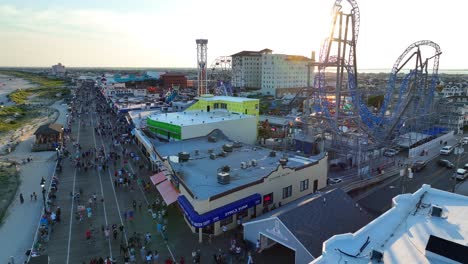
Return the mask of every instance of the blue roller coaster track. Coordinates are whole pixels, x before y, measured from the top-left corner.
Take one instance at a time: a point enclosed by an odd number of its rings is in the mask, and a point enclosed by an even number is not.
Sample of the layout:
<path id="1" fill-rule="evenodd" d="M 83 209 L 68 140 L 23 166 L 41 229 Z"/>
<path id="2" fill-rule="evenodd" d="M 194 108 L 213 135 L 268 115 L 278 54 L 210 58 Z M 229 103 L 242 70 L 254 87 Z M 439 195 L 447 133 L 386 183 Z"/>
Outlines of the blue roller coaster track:
<path id="1" fill-rule="evenodd" d="M 359 117 L 359 126 L 363 126 L 374 138 L 387 139 L 392 132 L 401 127 L 406 115 L 421 116 L 431 111 L 436 86 L 439 80 L 438 76 L 439 56 L 441 52 L 439 45 L 429 40 L 424 40 L 413 43 L 401 54 L 393 66 L 386 89 L 383 102 L 377 112 L 368 108 L 357 85 L 356 54 L 356 45 L 358 37 L 360 20 L 360 14 L 358 6 L 355 0 L 346 0 L 351 6 L 350 14 L 343 15 L 342 11 L 341 0 L 336 0 L 333 9 L 333 19 L 329 37 L 325 39 L 321 49 L 317 73 L 314 80 L 314 86 L 319 91 L 314 94 L 315 111 L 320 112 L 326 119 L 330 127 L 337 132 L 342 133 L 339 114 L 346 115 L 346 111 L 341 113 L 332 113 L 332 109 L 340 105 L 341 98 L 335 97 L 335 103 L 329 101 L 329 92 L 326 85 L 325 72 L 327 67 L 341 67 L 347 71 L 347 86 L 354 110 Z M 345 43 L 343 49 L 348 46 L 347 58 L 340 58 L 341 52 L 341 43 L 338 48 L 338 55 L 330 55 L 333 41 L 338 41 L 334 35 L 337 21 L 342 24 L 342 19 L 346 19 L 346 24 L 351 20 L 351 40 L 346 39 L 346 33 L 344 39 L 338 40 Z M 421 52 L 422 47 L 430 47 L 434 48 L 434 54 L 430 57 L 423 58 Z M 416 63 L 416 67 L 408 72 L 403 74 L 402 68 L 413 59 Z M 397 87 L 398 79 L 402 74 L 404 76 Z M 433 60 L 432 68 L 428 70 L 430 60 Z M 340 39 L 341 37 L 341 24 L 340 26 Z"/>

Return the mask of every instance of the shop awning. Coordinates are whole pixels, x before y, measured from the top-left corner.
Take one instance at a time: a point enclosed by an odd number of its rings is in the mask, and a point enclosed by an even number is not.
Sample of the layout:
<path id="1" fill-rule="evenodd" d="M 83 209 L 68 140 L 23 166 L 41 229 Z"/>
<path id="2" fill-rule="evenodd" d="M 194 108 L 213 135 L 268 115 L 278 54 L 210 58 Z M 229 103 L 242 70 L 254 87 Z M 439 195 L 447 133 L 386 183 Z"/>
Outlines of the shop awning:
<path id="1" fill-rule="evenodd" d="M 257 193 L 236 201 L 210 211 L 200 215 L 194 209 L 188 200 L 183 194 L 178 197 L 179 206 L 180 205 L 192 226 L 200 228 L 221 220 L 232 215 L 245 210 L 251 207 L 253 207 L 261 203 L 261 195 Z"/>
<path id="2" fill-rule="evenodd" d="M 179 194 L 175 189 L 171 183 L 170 181 L 164 181 L 156 186 L 158 190 L 163 198 L 166 204 L 169 205 L 177 201 Z"/>
<path id="3" fill-rule="evenodd" d="M 150 177 L 151 181 L 152 181 L 153 185 L 156 185 L 166 180 L 167 180 L 167 179 L 164 173 L 163 172 L 159 172 L 161 173 L 158 173 Z"/>

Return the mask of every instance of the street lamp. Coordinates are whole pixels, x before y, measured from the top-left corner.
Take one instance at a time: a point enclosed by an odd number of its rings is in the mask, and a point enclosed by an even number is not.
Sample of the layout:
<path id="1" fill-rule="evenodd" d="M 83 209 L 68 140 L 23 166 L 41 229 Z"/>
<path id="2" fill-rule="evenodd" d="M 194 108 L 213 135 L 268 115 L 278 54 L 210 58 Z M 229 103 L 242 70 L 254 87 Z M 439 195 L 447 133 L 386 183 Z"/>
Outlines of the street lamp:
<path id="1" fill-rule="evenodd" d="M 42 177 L 40 184 L 40 185 L 42 189 L 43 198 L 44 214 L 48 213 L 47 212 L 46 206 L 46 202 L 45 193 L 46 193 L 45 186 L 45 179 Z"/>

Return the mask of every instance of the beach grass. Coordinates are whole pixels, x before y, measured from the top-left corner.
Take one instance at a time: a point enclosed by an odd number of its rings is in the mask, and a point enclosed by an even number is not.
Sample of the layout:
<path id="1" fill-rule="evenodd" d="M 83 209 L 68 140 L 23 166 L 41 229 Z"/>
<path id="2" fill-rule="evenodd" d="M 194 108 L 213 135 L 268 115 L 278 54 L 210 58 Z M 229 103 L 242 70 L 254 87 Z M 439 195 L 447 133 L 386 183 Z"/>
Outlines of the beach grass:
<path id="1" fill-rule="evenodd" d="M 20 178 L 15 166 L 10 163 L 1 162 L 0 165 L 0 224 L 1 224 L 9 206 L 14 198 L 20 183 Z"/>
<path id="2" fill-rule="evenodd" d="M 34 119 L 40 116 L 41 110 L 39 109 L 24 105 L 18 105 L 16 106 L 9 106 L 0 108 L 0 133 L 5 132 L 12 131 L 17 129 L 30 122 Z"/>

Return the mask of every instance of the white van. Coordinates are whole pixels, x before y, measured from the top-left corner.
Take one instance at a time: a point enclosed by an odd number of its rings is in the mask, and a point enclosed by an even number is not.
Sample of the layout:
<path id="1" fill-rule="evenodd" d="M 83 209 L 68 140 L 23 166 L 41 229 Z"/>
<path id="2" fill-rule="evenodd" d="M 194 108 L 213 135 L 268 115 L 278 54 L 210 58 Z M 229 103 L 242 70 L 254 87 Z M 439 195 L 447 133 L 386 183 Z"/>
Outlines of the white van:
<path id="1" fill-rule="evenodd" d="M 465 180 L 468 176 L 468 171 L 464 169 L 459 168 L 456 172 L 452 177 L 457 179 L 458 180 Z"/>

